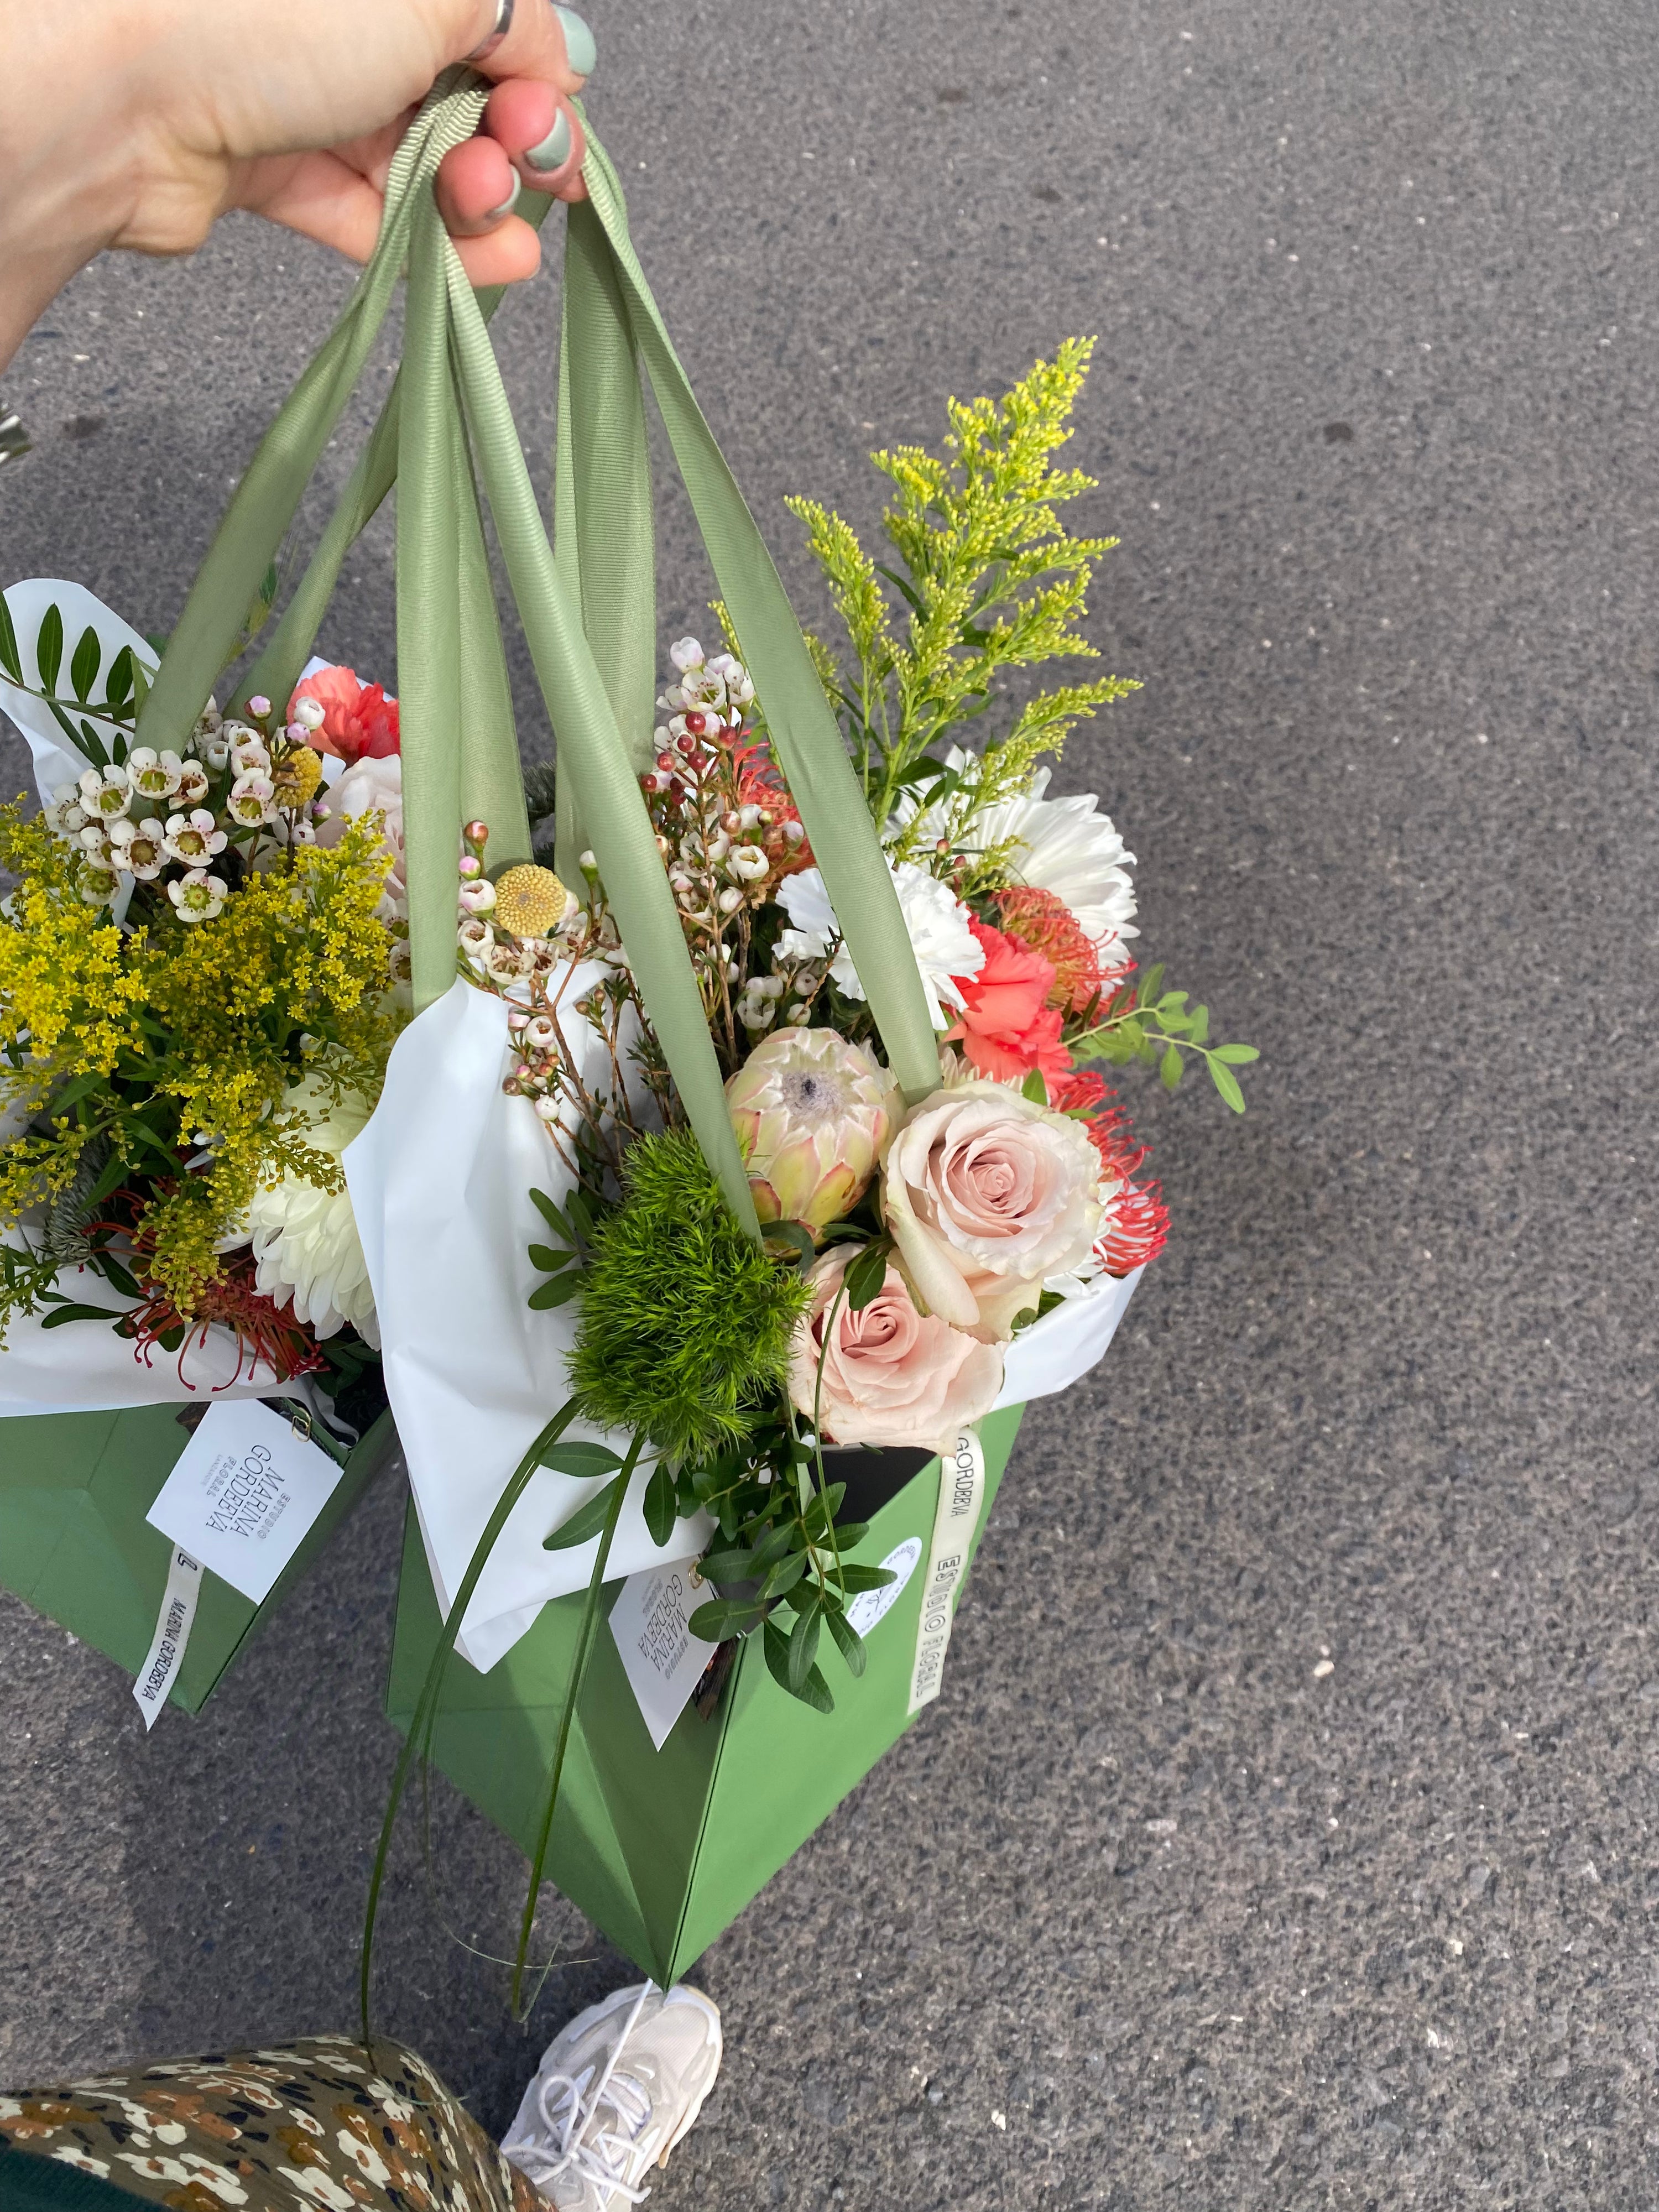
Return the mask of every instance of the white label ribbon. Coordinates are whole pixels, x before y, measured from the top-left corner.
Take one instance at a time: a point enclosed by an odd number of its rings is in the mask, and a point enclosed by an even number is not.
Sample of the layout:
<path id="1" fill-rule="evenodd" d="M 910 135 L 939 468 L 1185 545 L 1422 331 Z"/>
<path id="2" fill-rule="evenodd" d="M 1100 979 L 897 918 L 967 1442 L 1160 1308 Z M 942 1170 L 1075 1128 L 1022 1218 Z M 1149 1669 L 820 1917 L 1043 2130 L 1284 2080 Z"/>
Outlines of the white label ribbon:
<path id="1" fill-rule="evenodd" d="M 169 1688 L 184 1657 L 199 1594 L 203 1568 L 188 1553 L 174 1547 L 154 1639 L 132 1691 L 149 1733 L 167 1700 Z"/>
<path id="2" fill-rule="evenodd" d="M 954 1452 L 942 1455 L 940 1490 L 919 1625 L 908 1706 L 912 1715 L 939 1696 L 951 1630 L 955 1601 L 966 1571 L 969 1547 L 983 1505 L 986 1462 L 977 1431 L 969 1428 L 960 1434 Z"/>

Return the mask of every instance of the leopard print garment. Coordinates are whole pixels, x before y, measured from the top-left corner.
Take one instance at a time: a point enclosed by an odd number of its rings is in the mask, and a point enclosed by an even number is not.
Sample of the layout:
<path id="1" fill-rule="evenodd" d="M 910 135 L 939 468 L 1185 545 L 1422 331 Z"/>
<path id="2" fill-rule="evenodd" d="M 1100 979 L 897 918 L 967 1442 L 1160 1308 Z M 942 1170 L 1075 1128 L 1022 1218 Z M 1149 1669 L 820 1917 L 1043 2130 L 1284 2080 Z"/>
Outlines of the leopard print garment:
<path id="1" fill-rule="evenodd" d="M 549 2212 L 544 2202 L 417 2056 L 396 2044 L 376 2043 L 371 2057 L 361 2042 L 337 2035 L 222 2057 L 215 2055 L 74 2081 L 59 2089 L 0 2097 L 0 2137 L 14 2150 L 58 2160 L 106 2181 L 141 2202 L 185 2212 Z"/>

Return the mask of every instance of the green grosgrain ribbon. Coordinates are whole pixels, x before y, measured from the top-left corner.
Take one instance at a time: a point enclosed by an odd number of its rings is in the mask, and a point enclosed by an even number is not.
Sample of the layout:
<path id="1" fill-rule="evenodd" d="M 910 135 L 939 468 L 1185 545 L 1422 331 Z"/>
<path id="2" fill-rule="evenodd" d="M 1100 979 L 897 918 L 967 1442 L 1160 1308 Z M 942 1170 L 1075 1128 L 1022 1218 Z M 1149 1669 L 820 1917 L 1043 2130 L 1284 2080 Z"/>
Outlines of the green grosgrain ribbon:
<path id="1" fill-rule="evenodd" d="M 937 1048 L 912 949 L 879 842 L 776 570 L 692 393 L 634 255 L 615 170 L 590 135 L 586 203 L 569 210 L 552 550 L 485 326 L 500 292 L 475 294 L 439 218 L 431 185 L 441 155 L 477 128 L 486 90 L 462 70 L 436 86 L 393 159 L 377 247 L 337 325 L 290 395 L 237 489 L 164 657 L 138 726 L 141 743 L 178 744 L 198 714 L 361 372 L 407 264 L 403 366 L 374 429 L 295 595 L 241 690 L 285 697 L 310 650 L 348 550 L 397 479 L 398 637 L 406 867 L 416 1006 L 441 996 L 455 977 L 455 863 L 460 823 L 476 816 L 490 823 L 492 865 L 530 848 L 507 678 L 479 501 L 481 483 L 559 750 L 558 856 L 574 881 L 575 855 L 592 847 L 642 1000 L 692 1127 L 738 1218 L 759 1233 L 695 972 L 637 780 L 649 757 L 656 672 L 652 499 L 640 369 L 642 358 L 778 751 L 896 1073 L 912 1097 L 938 1084 Z"/>

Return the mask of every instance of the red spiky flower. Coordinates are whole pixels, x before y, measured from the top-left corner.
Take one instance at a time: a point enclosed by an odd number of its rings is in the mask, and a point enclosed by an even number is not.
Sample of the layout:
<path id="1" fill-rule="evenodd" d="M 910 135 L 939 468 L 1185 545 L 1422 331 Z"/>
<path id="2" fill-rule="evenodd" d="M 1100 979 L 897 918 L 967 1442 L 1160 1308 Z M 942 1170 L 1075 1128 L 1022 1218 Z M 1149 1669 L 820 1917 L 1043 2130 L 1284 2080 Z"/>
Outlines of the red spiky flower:
<path id="1" fill-rule="evenodd" d="M 1032 885 L 1005 889 L 993 896 L 1002 929 L 1047 958 L 1056 970 L 1048 1003 L 1073 1012 L 1083 1012 L 1097 993 L 1103 993 L 1128 972 L 1132 963 L 1103 963 L 1098 948 L 1086 935 L 1074 916 L 1055 893 Z"/>
<path id="2" fill-rule="evenodd" d="M 1136 1139 L 1129 1118 L 1098 1071 L 1073 1068 L 1067 1076 L 1049 1085 L 1049 1101 L 1056 1110 L 1082 1113 L 1085 1127 L 1101 1158 L 1103 1222 L 1093 1249 L 1109 1273 L 1120 1278 L 1158 1257 L 1168 1238 L 1168 1214 L 1158 1182 L 1133 1180 L 1149 1157 L 1148 1147 Z"/>

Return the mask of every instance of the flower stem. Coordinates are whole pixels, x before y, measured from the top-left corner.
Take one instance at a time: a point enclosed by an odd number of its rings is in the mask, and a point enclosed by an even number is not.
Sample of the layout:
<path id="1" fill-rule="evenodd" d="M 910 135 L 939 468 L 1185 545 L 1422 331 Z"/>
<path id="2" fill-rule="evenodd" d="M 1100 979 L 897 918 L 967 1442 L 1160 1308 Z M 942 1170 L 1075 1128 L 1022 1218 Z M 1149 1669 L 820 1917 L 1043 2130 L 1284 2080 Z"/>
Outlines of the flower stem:
<path id="1" fill-rule="evenodd" d="M 516 2019 L 526 2018 L 528 2008 L 520 2011 L 520 1998 L 533 1922 L 570 1734 L 598 1625 L 600 1596 L 612 1542 L 632 1476 L 646 1439 L 643 1430 L 635 1435 L 614 1486 L 587 1592 L 552 1762 L 548 1790 L 531 1870 L 510 1990 L 510 2007 Z"/>

